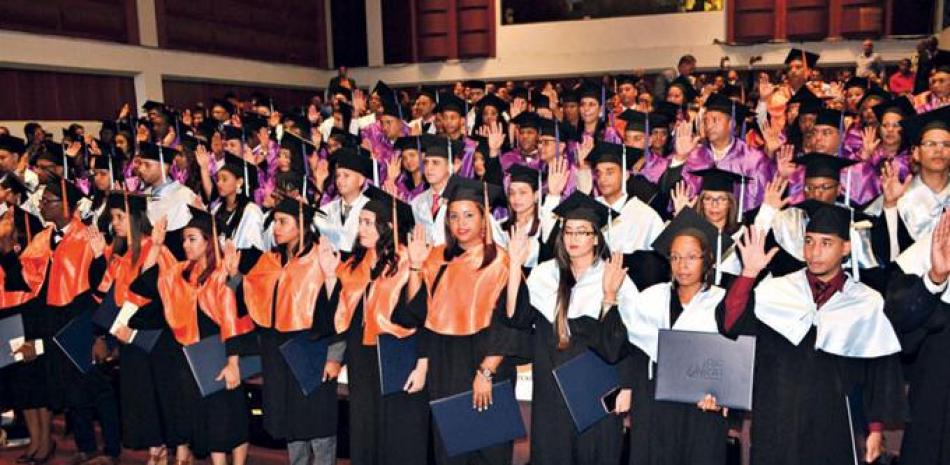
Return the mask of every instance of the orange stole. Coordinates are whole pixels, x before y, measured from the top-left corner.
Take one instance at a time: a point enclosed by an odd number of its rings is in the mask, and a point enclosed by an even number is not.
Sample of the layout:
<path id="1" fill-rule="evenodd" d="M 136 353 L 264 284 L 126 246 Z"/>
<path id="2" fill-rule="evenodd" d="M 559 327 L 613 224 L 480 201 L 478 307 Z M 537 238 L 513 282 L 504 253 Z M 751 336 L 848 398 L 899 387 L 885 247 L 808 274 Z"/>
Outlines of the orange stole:
<path id="1" fill-rule="evenodd" d="M 161 270 L 157 285 L 163 304 L 165 317 L 177 341 L 185 346 L 197 343 L 200 339 L 197 310 L 199 309 L 219 326 L 221 341 L 253 331 L 254 325 L 249 317 L 239 318 L 237 314 L 237 305 L 235 293 L 227 286 L 228 275 L 220 266 L 199 286 L 197 280 L 202 271 L 196 267 L 191 273 L 187 281 L 183 274 L 190 262 L 180 262 Z"/>
<path id="2" fill-rule="evenodd" d="M 291 258 L 282 268 L 278 252 L 267 252 L 261 255 L 259 260 L 243 279 L 244 298 L 250 315 L 258 326 L 276 329 L 283 332 L 290 332 L 311 328 L 314 308 L 321 288 L 324 284 L 324 277 L 318 263 L 317 247 L 313 246 L 309 252 L 303 256 Z M 273 308 L 276 321 L 271 321 Z M 276 287 L 276 303 L 273 301 Z"/>
<path id="3" fill-rule="evenodd" d="M 110 286 L 114 286 L 115 303 L 121 307 L 127 301 L 139 307 L 146 305 L 151 300 L 140 296 L 130 291 L 131 284 L 140 274 L 141 268 L 149 251 L 153 245 L 150 237 L 146 237 L 142 240 L 138 262 L 132 263 L 132 254 L 130 250 L 121 256 L 113 256 L 106 273 L 99 287 L 100 292 L 107 292 Z M 159 254 L 156 264 L 160 270 L 167 269 L 176 263 L 175 258 L 167 248 L 161 246 L 162 250 Z M 111 249 L 107 255 L 112 255 Z"/>
<path id="4" fill-rule="evenodd" d="M 0 309 L 8 308 L 20 305 L 36 297 L 43 285 L 49 265 L 52 252 L 50 248 L 52 228 L 47 228 L 34 236 L 31 241 L 18 257 L 20 261 L 24 280 L 29 287 L 31 291 L 0 291 Z M 4 270 L 0 269 L 0 288 L 4 287 L 5 279 Z"/>
<path id="5" fill-rule="evenodd" d="M 498 247 L 496 259 L 483 269 L 479 270 L 482 258 L 481 248 L 469 251 L 447 263 L 443 260 L 444 245 L 432 249 L 426 262 L 423 267 L 424 278 L 429 292 L 429 301 L 426 327 L 439 334 L 454 336 L 465 336 L 474 334 L 486 328 L 490 325 L 493 312 L 502 291 L 507 285 L 509 260 L 506 252 Z M 443 263 L 447 265 L 434 294 L 432 289 L 440 267 Z"/>
<path id="6" fill-rule="evenodd" d="M 52 261 L 49 271 L 50 286 L 47 292 L 47 304 L 59 307 L 69 304 L 80 294 L 89 290 L 88 270 L 95 257 L 87 238 L 87 227 L 78 217 L 74 216 L 68 225 L 68 229 L 52 254 Z"/>
<path id="7" fill-rule="evenodd" d="M 390 334 L 402 339 L 416 332 L 398 325 L 391 321 L 392 314 L 400 298 L 400 292 L 409 280 L 409 268 L 408 261 L 403 254 L 399 259 L 398 269 L 395 275 L 387 277 L 385 272 L 375 280 L 371 289 L 364 302 L 364 327 L 362 343 L 368 346 L 375 346 L 377 337 L 380 333 Z M 349 329 L 352 318 L 360 301 L 364 296 L 365 290 L 371 279 L 371 264 L 376 258 L 376 253 L 373 249 L 368 251 L 362 262 L 354 268 L 350 268 L 353 257 L 338 267 L 337 274 L 341 287 L 339 301 L 334 320 L 336 331 L 341 333 Z"/>

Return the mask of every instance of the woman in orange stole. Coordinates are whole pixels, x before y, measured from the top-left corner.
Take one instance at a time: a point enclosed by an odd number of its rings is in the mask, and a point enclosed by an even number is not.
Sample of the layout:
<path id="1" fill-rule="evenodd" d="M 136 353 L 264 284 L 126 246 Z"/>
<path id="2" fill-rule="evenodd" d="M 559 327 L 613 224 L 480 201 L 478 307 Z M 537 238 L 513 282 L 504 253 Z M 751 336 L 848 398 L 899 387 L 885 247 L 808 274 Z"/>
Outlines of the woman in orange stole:
<path id="1" fill-rule="evenodd" d="M 315 319 L 332 320 L 333 310 L 327 307 L 327 289 L 332 290 L 333 284 L 326 284 L 325 277 L 334 274 L 340 259 L 325 239 L 318 244 L 314 242 L 313 210 L 302 201 L 285 197 L 272 210 L 275 249 L 264 253 L 252 248 L 242 250 L 237 264 L 228 259 L 228 272 L 233 278 L 241 277 L 237 303 L 244 306 L 258 328 L 262 361 L 264 429 L 274 438 L 286 440 L 290 463 L 336 464 L 337 402 L 337 377 L 341 367 L 342 343 L 331 345 L 325 366 L 322 385 L 306 396 L 278 347 L 301 334 L 308 336 Z"/>
<path id="2" fill-rule="evenodd" d="M 192 218 L 183 229 L 183 249 L 187 260 L 165 267 L 155 266 L 164 240 L 161 235 L 153 234 L 153 245 L 145 259 L 140 276 L 132 284 L 133 291 L 145 298 L 161 300 L 167 325 L 178 344 L 185 347 L 195 344 L 207 337 L 218 337 L 225 345 L 228 361 L 221 369 L 218 377 L 224 380 L 226 389 L 202 398 L 185 356 L 174 357 L 178 364 L 177 369 L 164 376 L 174 376 L 179 407 L 173 420 L 177 431 L 190 431 L 190 436 L 186 438 L 192 452 L 200 457 L 210 454 L 213 465 L 227 465 L 227 453 L 233 453 L 233 465 L 243 465 L 247 461 L 249 414 L 244 391 L 241 387 L 241 375 L 238 363 L 242 347 L 242 338 L 253 337 L 254 324 L 248 315 L 239 316 L 235 292 L 228 284 L 229 278 L 221 260 L 222 254 L 216 242 L 216 228 L 212 224 L 213 216 L 203 210 L 189 206 Z M 236 259 L 236 251 L 229 254 Z"/>
<path id="3" fill-rule="evenodd" d="M 505 251 L 493 243 L 489 230 L 490 208 L 505 205 L 502 188 L 472 180 L 453 177 L 446 191 L 449 201 L 445 227 L 446 245 L 432 248 L 425 243 L 424 231 L 417 227 L 409 244 L 410 271 L 409 296 L 415 296 L 417 292 L 427 292 L 427 311 L 422 332 L 424 352 L 428 360 L 427 388 L 431 399 L 438 399 L 472 390 L 474 408 L 490 409 L 493 382 L 515 379 L 515 358 L 527 345 L 525 334 L 502 324 L 507 305 L 508 257 Z M 434 434 L 436 462 L 440 464 L 507 464 L 511 462 L 513 447 L 512 442 L 449 458 L 438 436 Z"/>
<path id="4" fill-rule="evenodd" d="M 425 392 L 426 358 L 416 358 L 415 369 L 400 392 L 382 396 L 377 343 L 377 337 L 396 338 L 404 342 L 409 338 L 417 338 L 416 331 L 400 325 L 400 321 L 394 319 L 394 310 L 407 304 L 404 289 L 409 277 L 409 264 L 403 241 L 398 241 L 399 232 L 411 230 L 413 223 L 412 208 L 372 185 L 363 194 L 370 198 L 359 214 L 357 237 L 350 258 L 336 269 L 336 284 L 329 303 L 331 308 L 336 308 L 334 331 L 344 334 L 346 345 L 345 363 L 348 369 L 350 460 L 355 465 L 426 463 L 428 448 L 428 397 Z M 426 300 L 424 293 L 417 293 L 416 299 Z M 414 306 L 424 309 L 424 302 Z M 402 322 L 408 326 L 415 324 Z"/>

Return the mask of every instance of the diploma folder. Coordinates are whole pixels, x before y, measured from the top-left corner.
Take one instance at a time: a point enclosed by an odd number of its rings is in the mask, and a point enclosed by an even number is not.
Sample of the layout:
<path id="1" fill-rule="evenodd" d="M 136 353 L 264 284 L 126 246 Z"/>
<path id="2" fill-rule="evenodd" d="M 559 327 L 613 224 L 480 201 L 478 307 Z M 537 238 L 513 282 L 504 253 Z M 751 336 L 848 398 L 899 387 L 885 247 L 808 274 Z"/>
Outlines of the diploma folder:
<path id="1" fill-rule="evenodd" d="M 10 341 L 24 337 L 24 327 L 22 317 L 19 313 L 12 316 L 0 319 L 0 369 L 16 362 L 11 349 Z"/>
<path id="2" fill-rule="evenodd" d="M 114 296 L 114 287 L 109 292 L 98 307 L 92 312 L 92 324 L 107 331 L 111 329 L 120 311 L 120 307 L 116 304 Z M 150 353 L 156 344 L 161 334 L 162 330 L 135 330 L 135 335 L 129 345 L 138 347 L 147 353 Z"/>
<path id="3" fill-rule="evenodd" d="M 91 311 L 84 311 L 64 325 L 53 337 L 55 343 L 79 371 L 84 374 L 89 372 L 93 366 L 92 348 L 94 343 L 93 327 Z"/>
<path id="4" fill-rule="evenodd" d="M 326 361 L 330 338 L 312 339 L 310 331 L 304 331 L 280 345 L 279 350 L 284 359 L 298 383 L 304 396 L 308 396 L 321 385 Z"/>
<path id="5" fill-rule="evenodd" d="M 381 393 L 384 396 L 402 392 L 409 377 L 416 365 L 418 357 L 416 335 L 400 338 L 387 334 L 380 334 L 377 339 L 377 350 L 379 369 Z"/>
<path id="6" fill-rule="evenodd" d="M 492 404 L 487 410 L 480 412 L 473 408 L 473 394 L 471 390 L 451 396 L 431 401 L 430 408 L 439 434 L 448 456 L 453 457 L 518 439 L 526 436 L 526 431 L 511 381 L 507 380 L 493 385 L 492 390 Z"/>
<path id="7" fill-rule="evenodd" d="M 615 366 L 608 363 L 592 351 L 588 350 L 557 366 L 553 371 L 555 380 L 574 423 L 577 432 L 582 433 L 599 421 L 610 414 L 604 400 L 619 388 L 619 375 Z"/>
<path id="8" fill-rule="evenodd" d="M 717 333 L 668 330 L 659 330 L 657 377 L 655 395 L 656 400 L 696 404 L 707 394 L 713 395 L 720 406 L 747 411 L 752 409 L 753 378 L 755 355 L 755 336 L 740 336 L 735 341 Z"/>
<path id="9" fill-rule="evenodd" d="M 224 380 L 216 381 L 217 376 L 227 363 L 227 356 L 224 342 L 220 341 L 220 335 L 214 335 L 205 338 L 194 344 L 182 348 L 191 372 L 196 382 L 202 397 L 207 397 L 226 388 Z M 261 371 L 261 356 L 239 356 L 239 367 L 242 380 L 258 375 Z"/>

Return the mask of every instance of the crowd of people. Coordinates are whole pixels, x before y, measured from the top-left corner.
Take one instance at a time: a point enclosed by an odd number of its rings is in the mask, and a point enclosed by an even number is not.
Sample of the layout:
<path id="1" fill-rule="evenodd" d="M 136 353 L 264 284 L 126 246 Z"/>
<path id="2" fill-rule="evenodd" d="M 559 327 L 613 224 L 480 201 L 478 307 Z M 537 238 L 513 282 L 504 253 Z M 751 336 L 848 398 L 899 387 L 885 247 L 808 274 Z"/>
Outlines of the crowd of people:
<path id="1" fill-rule="evenodd" d="M 692 57 L 682 57 L 676 74 L 648 81 L 636 74 L 518 85 L 471 80 L 446 88 L 393 89 L 381 81 L 366 91 L 341 72 L 322 98 L 295 104 L 256 93 L 244 101 L 233 95 L 184 109 L 147 101 L 140 116 L 127 104 L 94 135 L 76 123 L 57 136 L 30 122 L 23 137 L 0 134 L 0 321 L 19 316 L 24 337 L 0 344 L 18 360 L 0 370 L 0 410 L 15 409 L 26 423 L 31 441 L 17 463 L 42 465 L 55 453 L 51 417 L 64 411 L 78 449 L 73 464 L 117 464 L 123 448 L 148 450 L 148 465 L 186 465 L 208 456 L 215 465 L 247 463 L 249 415 L 240 358 L 260 355 L 264 429 L 285 444 L 291 464 L 335 464 L 338 424 L 347 423 L 351 464 L 504 464 L 512 462 L 512 441 L 453 456 L 430 419 L 430 401 L 468 392 L 475 410 L 493 409 L 493 384 L 517 381 L 516 366 L 532 364 L 530 463 L 537 464 L 633 464 L 725 464 L 728 441 L 751 420 L 751 464 L 873 463 L 898 448 L 902 464 L 933 465 L 950 462 L 950 379 L 947 281 L 950 265 L 950 54 L 927 44 L 914 72 L 907 61 L 889 78 L 871 46 L 852 69 L 825 80 L 818 54 L 793 48 L 779 73 L 729 70 L 697 77 Z M 687 404 L 655 400 L 659 332 L 667 329 L 756 337 L 753 406 L 749 412 L 723 408 L 711 394 Z M 553 374 L 556 368 L 590 351 L 616 367 L 620 382 L 612 413 L 579 433 Z M 80 370 L 74 355 L 54 340 L 76 320 L 116 308 L 112 324 L 92 326 L 94 367 L 118 364 L 117 390 L 101 369 Z M 382 395 L 377 341 L 415 339 L 416 363 L 399 393 Z M 210 338 L 223 342 L 227 358 L 217 375 L 227 388 L 203 397 L 183 349 Z M 304 392 L 283 347 L 301 339 L 326 343 L 321 384 Z M 345 366 L 349 418 L 339 419 L 337 382 Z M 885 445 L 884 431 L 904 430 L 902 445 Z"/>

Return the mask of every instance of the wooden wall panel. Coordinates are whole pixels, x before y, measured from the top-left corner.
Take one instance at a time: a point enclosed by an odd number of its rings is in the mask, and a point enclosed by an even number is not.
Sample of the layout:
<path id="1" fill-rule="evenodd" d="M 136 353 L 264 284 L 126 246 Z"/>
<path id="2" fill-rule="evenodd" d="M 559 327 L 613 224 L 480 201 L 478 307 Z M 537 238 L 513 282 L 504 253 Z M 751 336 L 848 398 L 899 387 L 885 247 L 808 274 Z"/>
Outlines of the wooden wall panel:
<path id="1" fill-rule="evenodd" d="M 495 2 L 491 0 L 416 0 L 416 37 L 418 53 L 417 61 L 434 61 L 459 58 L 490 57 L 495 56 Z"/>
<path id="2" fill-rule="evenodd" d="M 775 34 L 775 19 L 774 0 L 736 0 L 728 2 L 729 14 L 728 37 L 729 42 L 752 42 L 768 40 L 773 38 Z"/>
<path id="3" fill-rule="evenodd" d="M 156 0 L 156 13 L 158 24 L 160 47 L 231 56 L 235 57 L 316 67 L 327 67 L 324 11 L 322 3 L 308 0 L 211 0 Z"/>
<path id="4" fill-rule="evenodd" d="M 0 119 L 11 120 L 91 120 L 113 118 L 124 103 L 135 102 L 134 84 L 132 77 L 82 74 L 0 68 Z"/>
<path id="5" fill-rule="evenodd" d="M 413 39 L 414 35 L 413 12 L 413 0 L 381 0 L 383 29 L 384 63 L 388 64 L 409 63 L 414 61 Z"/>
<path id="6" fill-rule="evenodd" d="M 841 23 L 840 30 L 843 37 L 851 38 L 868 37 L 876 37 L 884 34 L 884 2 L 879 0 L 842 0 Z"/>
<path id="7" fill-rule="evenodd" d="M 0 6 L 0 29 L 13 30 L 33 33 L 74 37 L 124 43 L 138 43 L 138 36 L 135 0 L 4 0 Z"/>

